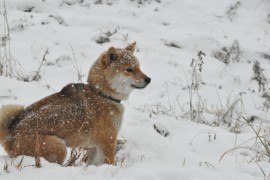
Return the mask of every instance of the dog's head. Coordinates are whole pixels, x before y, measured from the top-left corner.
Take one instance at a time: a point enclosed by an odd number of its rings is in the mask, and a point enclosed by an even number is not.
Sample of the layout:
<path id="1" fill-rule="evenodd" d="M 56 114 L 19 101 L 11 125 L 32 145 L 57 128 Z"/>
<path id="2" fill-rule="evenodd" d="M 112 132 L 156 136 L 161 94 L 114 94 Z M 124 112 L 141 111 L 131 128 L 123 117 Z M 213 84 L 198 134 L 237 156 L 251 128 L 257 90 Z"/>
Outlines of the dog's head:
<path id="1" fill-rule="evenodd" d="M 106 69 L 104 73 L 105 76 L 111 88 L 115 90 L 118 93 L 124 94 L 128 95 L 134 89 L 141 89 L 145 88 L 150 82 L 152 80 L 141 71 L 140 66 L 138 59 L 134 56 L 135 46 L 136 48 L 136 42 L 135 42 L 123 49 L 116 48 L 112 47 L 107 51 L 106 55 L 106 61 L 104 65 L 105 65 Z"/>
<path id="2" fill-rule="evenodd" d="M 137 43 L 135 42 L 123 49 L 111 47 L 98 59 L 101 61 L 102 71 L 104 77 L 107 84 L 115 93 L 120 96 L 116 97 L 122 100 L 127 99 L 129 95 L 133 89 L 142 89 L 146 87 L 150 82 L 152 80 L 141 71 L 140 66 L 138 59 L 134 55 L 135 48 Z M 108 92 L 111 93 L 113 92 Z"/>

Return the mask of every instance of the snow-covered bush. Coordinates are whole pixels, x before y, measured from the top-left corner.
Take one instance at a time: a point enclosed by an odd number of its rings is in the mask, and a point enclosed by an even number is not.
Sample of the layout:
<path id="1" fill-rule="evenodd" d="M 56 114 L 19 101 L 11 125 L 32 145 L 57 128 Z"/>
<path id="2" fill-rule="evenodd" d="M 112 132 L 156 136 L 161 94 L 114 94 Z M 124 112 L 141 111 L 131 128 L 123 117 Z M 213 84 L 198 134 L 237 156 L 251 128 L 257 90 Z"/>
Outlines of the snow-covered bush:
<path id="1" fill-rule="evenodd" d="M 253 70 L 254 74 L 253 79 L 257 81 L 258 85 L 258 89 L 259 93 L 261 91 L 265 91 L 265 86 L 267 83 L 267 79 L 263 73 L 263 69 L 261 67 L 260 63 L 257 61 L 255 61 L 253 66 Z"/>
<path id="2" fill-rule="evenodd" d="M 238 40 L 234 40 L 231 46 L 229 47 L 224 47 L 219 50 L 217 50 L 212 53 L 215 58 L 225 63 L 226 64 L 230 64 L 232 62 L 240 62 L 241 52 L 239 42 Z"/>
<path id="3" fill-rule="evenodd" d="M 132 1 L 136 2 L 139 4 L 137 5 L 142 5 L 149 4 L 153 2 L 161 3 L 161 0 L 129 0 Z"/>
<path id="4" fill-rule="evenodd" d="M 239 2 L 238 0 L 237 2 L 231 5 L 230 6 L 228 10 L 226 11 L 227 17 L 228 17 L 230 21 L 234 21 L 233 20 L 237 14 L 237 10 L 238 10 L 241 4 L 240 0 Z"/>

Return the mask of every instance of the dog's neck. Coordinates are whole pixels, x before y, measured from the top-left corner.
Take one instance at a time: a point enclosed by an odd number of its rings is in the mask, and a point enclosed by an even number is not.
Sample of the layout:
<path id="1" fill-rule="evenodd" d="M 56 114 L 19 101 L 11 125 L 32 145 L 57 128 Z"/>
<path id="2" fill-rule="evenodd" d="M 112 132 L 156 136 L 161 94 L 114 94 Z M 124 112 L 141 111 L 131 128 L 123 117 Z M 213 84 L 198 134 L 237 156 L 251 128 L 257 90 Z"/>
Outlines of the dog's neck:
<path id="1" fill-rule="evenodd" d="M 129 94 L 122 94 L 117 92 L 112 88 L 109 85 L 103 73 L 104 72 L 103 69 L 104 68 L 99 60 L 97 60 L 92 66 L 89 72 L 87 81 L 89 85 L 95 88 L 96 90 L 97 91 L 103 94 L 103 95 L 119 101 L 123 100 L 127 100 L 129 96 Z"/>
<path id="2" fill-rule="evenodd" d="M 91 84 L 89 83 L 88 85 L 90 88 L 91 89 L 97 93 L 98 95 L 103 97 L 109 100 L 113 101 L 117 103 L 121 103 L 121 100 L 117 99 L 114 98 L 110 96 L 105 94 L 97 89 Z"/>

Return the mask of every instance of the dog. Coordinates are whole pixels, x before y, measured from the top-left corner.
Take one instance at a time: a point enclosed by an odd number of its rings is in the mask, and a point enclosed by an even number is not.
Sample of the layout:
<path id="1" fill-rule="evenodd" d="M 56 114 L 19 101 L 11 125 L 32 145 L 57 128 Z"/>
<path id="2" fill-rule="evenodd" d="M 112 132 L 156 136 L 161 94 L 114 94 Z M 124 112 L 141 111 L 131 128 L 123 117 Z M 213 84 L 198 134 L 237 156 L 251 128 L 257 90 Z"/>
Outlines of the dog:
<path id="1" fill-rule="evenodd" d="M 7 105 L 2 107 L 0 111 L 0 142 L 10 157 L 15 157 L 21 155 L 25 155 L 35 157 L 43 157 L 48 161 L 54 163 L 63 164 L 67 153 L 67 147 L 74 148 L 80 147 L 94 149 L 89 156 L 88 164 L 98 165 L 105 164 L 115 164 L 115 156 L 116 152 L 117 136 L 121 127 L 124 111 L 124 107 L 121 103 L 122 100 L 127 100 L 133 89 L 143 89 L 150 83 L 151 79 L 140 70 L 140 65 L 138 59 L 133 55 L 136 47 L 136 41 L 123 49 L 119 48 L 111 47 L 101 55 L 91 67 L 88 75 L 87 84 L 78 83 L 65 86 L 61 91 L 44 98 L 27 107 L 19 105 Z"/>

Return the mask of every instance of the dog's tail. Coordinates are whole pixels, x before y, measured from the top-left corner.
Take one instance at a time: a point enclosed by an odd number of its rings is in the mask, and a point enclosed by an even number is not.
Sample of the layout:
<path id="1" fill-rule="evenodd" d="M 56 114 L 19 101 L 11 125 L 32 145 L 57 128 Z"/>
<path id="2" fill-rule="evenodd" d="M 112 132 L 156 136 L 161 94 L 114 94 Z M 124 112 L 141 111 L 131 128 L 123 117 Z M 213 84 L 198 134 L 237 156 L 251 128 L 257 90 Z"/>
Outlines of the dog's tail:
<path id="1" fill-rule="evenodd" d="M 24 110 L 24 106 L 20 105 L 7 105 L 0 108 L 0 144 L 4 144 L 5 142 L 9 140 L 10 136 L 10 126 L 14 120 L 16 120 L 20 113 Z"/>

